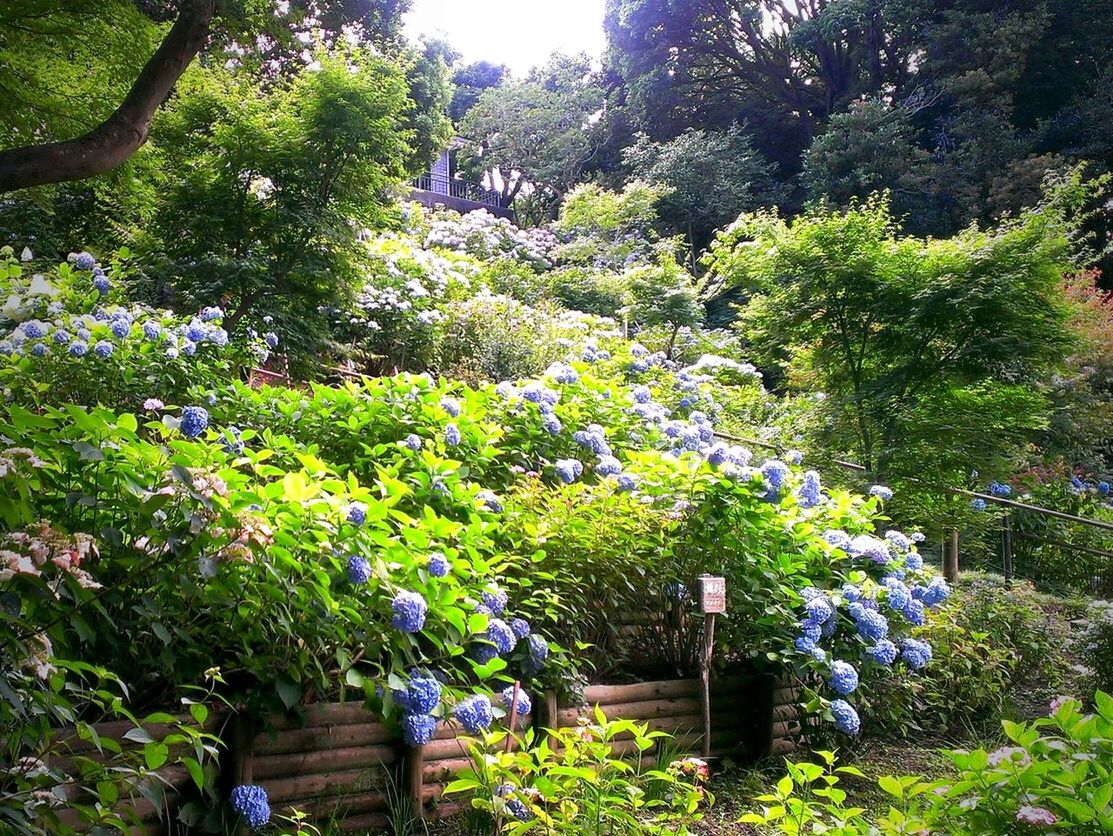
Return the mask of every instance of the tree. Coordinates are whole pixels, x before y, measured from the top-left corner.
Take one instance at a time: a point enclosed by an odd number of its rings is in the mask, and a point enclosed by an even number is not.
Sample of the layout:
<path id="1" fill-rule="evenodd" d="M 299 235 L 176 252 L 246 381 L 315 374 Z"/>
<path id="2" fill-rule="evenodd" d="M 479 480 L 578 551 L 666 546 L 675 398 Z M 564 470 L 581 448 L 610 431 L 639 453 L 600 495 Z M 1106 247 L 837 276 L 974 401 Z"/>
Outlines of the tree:
<path id="1" fill-rule="evenodd" d="M 456 54 L 444 40 L 423 40 L 419 51 L 407 51 L 407 75 L 411 98 L 416 106 L 410 111 L 407 127 L 412 131 L 413 158 L 407 167 L 414 172 L 425 172 L 439 152 L 447 147 L 452 138 L 453 126 L 448 114 L 453 95 L 449 66 Z"/>
<path id="2" fill-rule="evenodd" d="M 1063 276 L 1076 266 L 1077 211 L 1086 193 L 1077 173 L 1049 195 L 1039 207 L 993 229 L 969 228 L 948 241 L 900 237 L 886 201 L 875 199 L 842 212 L 820 207 L 788 223 L 770 212 L 744 216 L 715 242 L 713 268 L 726 287 L 743 286 L 756 293 L 743 310 L 742 327 L 765 364 L 784 367 L 790 387 L 826 393 L 823 409 L 829 449 L 854 454 L 878 479 L 925 469 L 935 478 L 955 475 L 954 470 L 979 466 L 979 461 L 1004 454 L 1044 425 L 1047 401 L 1036 384 L 1060 361 L 1073 338 L 1067 323 L 1072 311 L 1063 291 Z"/>
<path id="3" fill-rule="evenodd" d="M 410 105 L 402 70 L 369 52 L 356 56 L 319 54 L 319 67 L 262 90 L 244 73 L 199 69 L 184 77 L 182 96 L 155 121 L 153 142 L 163 174 L 160 203 L 151 220 L 149 233 L 140 235 L 139 248 L 152 266 L 153 294 L 166 296 L 185 307 L 219 303 L 226 308 L 225 326 L 231 330 L 259 309 L 299 323 L 287 330 L 312 347 L 319 306 L 336 303 L 361 280 L 359 230 L 384 225 L 393 203 L 388 190 L 402 181 L 411 151 L 403 124 Z"/>
<path id="4" fill-rule="evenodd" d="M 463 149 L 460 166 L 478 180 L 490 175 L 508 205 L 524 191 L 535 198 L 543 198 L 550 214 L 554 214 L 563 195 L 579 182 L 594 153 L 597 140 L 591 119 L 602 107 L 605 94 L 590 71 L 590 59 L 586 55 L 576 57 L 554 56 L 546 66 L 535 69 L 528 79 L 485 90 L 460 125 L 460 132 L 478 142 L 476 146 Z"/>
<path id="5" fill-rule="evenodd" d="M 627 311 L 631 323 L 639 330 L 663 328 L 667 331 L 666 357 L 672 359 L 680 329 L 697 327 L 703 321 L 703 311 L 692 275 L 681 266 L 668 246 L 658 248 L 655 263 L 634 266 L 628 269 L 625 276 L 631 298 Z"/>
<path id="6" fill-rule="evenodd" d="M 147 141 L 153 115 L 170 94 L 179 78 L 200 52 L 206 48 L 223 49 L 241 39 L 250 44 L 259 57 L 281 68 L 282 58 L 297 50 L 302 37 L 315 28 L 330 41 L 350 33 L 362 37 L 394 35 L 408 0 L 286 0 L 277 7 L 243 0 L 169 0 L 163 4 L 135 0 L 136 7 L 149 12 L 151 19 L 174 19 L 161 41 L 140 70 L 114 111 L 76 137 L 67 132 L 43 141 L 35 133 L 33 142 L 0 151 L 0 192 L 86 178 L 115 169 Z M 86 18 L 96 22 L 93 32 L 116 23 L 112 15 L 120 10 L 120 3 L 104 3 L 90 19 L 89 5 L 78 0 L 32 0 L 0 14 L 0 30 L 28 31 L 42 38 L 72 37 L 84 45 L 78 56 L 90 50 L 89 31 L 74 27 L 66 36 L 57 27 Z M 31 80 L 57 99 L 67 76 L 41 72 Z M 105 71 L 117 83 L 124 73 L 110 66 Z M 99 112 L 96 107 L 78 107 L 83 116 Z M 32 86 L 25 97 L 35 99 L 37 91 Z M 43 121 L 45 126 L 58 126 L 58 119 Z M 113 54 L 127 54 L 126 47 Z"/>
<path id="7" fill-rule="evenodd" d="M 624 160 L 632 176 L 640 180 L 664 186 L 667 190 L 657 204 L 657 212 L 666 226 L 687 238 L 694 270 L 698 254 L 710 241 L 714 231 L 743 213 L 777 204 L 785 195 L 785 190 L 774 177 L 774 167 L 754 150 L 750 138 L 741 126 L 735 125 L 724 131 L 691 130 L 665 143 L 654 142 L 644 133 L 638 135 L 634 144 L 625 150 Z"/>
<path id="8" fill-rule="evenodd" d="M 484 91 L 500 86 L 509 74 L 509 69 L 504 65 L 499 65 L 486 61 L 478 61 L 464 66 L 456 70 L 452 78 L 454 89 L 449 114 L 454 123 L 460 124 Z"/>

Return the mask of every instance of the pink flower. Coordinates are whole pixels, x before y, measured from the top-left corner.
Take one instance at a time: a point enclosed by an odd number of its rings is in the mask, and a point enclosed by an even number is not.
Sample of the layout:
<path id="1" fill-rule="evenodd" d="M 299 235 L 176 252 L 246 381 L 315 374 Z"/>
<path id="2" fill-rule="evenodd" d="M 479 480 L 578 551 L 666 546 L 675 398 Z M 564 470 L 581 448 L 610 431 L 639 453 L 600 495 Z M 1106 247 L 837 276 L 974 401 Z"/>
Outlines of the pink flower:
<path id="1" fill-rule="evenodd" d="M 164 409 L 165 405 L 162 401 L 156 398 L 149 398 L 143 402 L 143 409 L 149 411 L 156 411 Z"/>
<path id="2" fill-rule="evenodd" d="M 1055 698 L 1050 704 L 1050 714 L 1054 715 L 1066 704 L 1073 701 L 1073 698 L 1068 696 L 1063 695 Z"/>
<path id="3" fill-rule="evenodd" d="M 1031 759 L 1026 750 L 1021 747 L 1002 747 L 988 755 L 988 764 L 991 766 L 998 766 L 1006 762 L 1024 767 L 1031 763 Z"/>
<path id="4" fill-rule="evenodd" d="M 1044 808 L 1026 805 L 1020 807 L 1016 815 L 1016 820 L 1021 823 L 1036 826 L 1052 826 L 1057 823 L 1057 818 L 1051 811 Z"/>

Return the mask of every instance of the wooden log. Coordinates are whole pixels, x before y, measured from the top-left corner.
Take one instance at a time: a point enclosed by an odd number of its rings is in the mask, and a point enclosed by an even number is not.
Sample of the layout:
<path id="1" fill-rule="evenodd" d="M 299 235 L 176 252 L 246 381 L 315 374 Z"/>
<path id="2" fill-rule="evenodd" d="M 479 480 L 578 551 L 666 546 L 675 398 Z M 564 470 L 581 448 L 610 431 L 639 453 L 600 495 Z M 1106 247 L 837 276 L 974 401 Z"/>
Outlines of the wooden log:
<path id="1" fill-rule="evenodd" d="M 626 719 L 640 721 L 662 717 L 690 715 L 702 712 L 699 697 L 686 697 L 684 698 L 666 699 L 621 703 L 599 706 L 608 719 Z M 559 712 L 559 719 L 561 726 L 577 724 L 580 714 L 576 709 L 566 709 Z M 584 714 L 593 723 L 594 706 Z"/>
<path id="2" fill-rule="evenodd" d="M 130 721 L 109 721 L 91 726 L 101 738 L 117 741 L 126 751 L 140 748 L 145 744 L 127 739 L 124 735 L 138 726 Z M 67 751 L 72 753 L 92 756 L 98 751 L 94 742 L 81 739 L 73 728 L 70 733 L 60 736 L 55 747 L 59 751 Z M 223 713 L 212 713 L 202 725 L 202 730 L 212 733 L 219 732 L 228 716 Z M 157 724 L 145 724 L 143 728 L 153 737 L 160 740 L 175 730 L 170 724 Z M 187 715 L 175 715 L 176 719 L 183 723 L 193 724 L 192 718 Z"/>
<path id="3" fill-rule="evenodd" d="M 382 769 L 370 768 L 361 770 L 350 770 L 293 777 L 269 781 L 267 785 L 268 794 L 273 801 L 284 801 L 328 795 L 354 794 L 359 792 L 381 788 L 386 781 Z"/>
<path id="4" fill-rule="evenodd" d="M 263 756 L 257 756 L 254 760 L 254 774 L 259 780 L 305 774 L 329 773 L 348 768 L 388 766 L 396 762 L 398 755 L 395 747 L 379 745 L 365 747 L 321 750 Z"/>
<path id="5" fill-rule="evenodd" d="M 455 723 L 439 723 L 432 740 L 441 740 L 454 738 L 458 736 L 468 737 L 467 733 Z M 516 729 L 520 733 L 533 726 L 533 719 L 531 715 L 524 715 L 518 718 L 516 725 Z"/>
<path id="6" fill-rule="evenodd" d="M 357 816 L 345 817 L 337 821 L 336 825 L 340 831 L 364 834 L 375 831 L 382 831 L 389 828 L 391 821 L 390 815 L 385 813 L 370 813 Z M 326 832 L 323 827 L 321 832 Z"/>
<path id="7" fill-rule="evenodd" d="M 361 703 L 350 702 L 348 703 L 337 703 L 317 704 L 305 707 L 303 712 L 284 715 L 278 715 L 267 718 L 269 727 L 279 731 L 326 726 L 339 726 L 359 724 L 381 724 L 381 718 L 366 709 Z"/>
<path id="8" fill-rule="evenodd" d="M 440 820 L 462 813 L 470 808 L 470 805 L 458 802 L 449 802 L 435 805 L 429 812 L 429 818 Z"/>
<path id="9" fill-rule="evenodd" d="M 287 815 L 296 809 L 315 819 L 325 819 L 353 814 L 376 812 L 380 813 L 388 811 L 388 798 L 382 790 L 344 795 L 317 797 L 285 801 L 276 807 L 280 812 Z"/>
<path id="10" fill-rule="evenodd" d="M 787 754 L 792 752 L 799 748 L 798 743 L 792 740 L 784 738 L 776 738 L 771 741 L 770 748 L 770 755 L 776 755 Z"/>
<path id="11" fill-rule="evenodd" d="M 451 780 L 459 770 L 472 766 L 469 758 L 452 758 L 426 762 L 422 766 L 422 775 L 423 783 L 443 783 Z"/>
<path id="12" fill-rule="evenodd" d="M 271 733 L 263 732 L 255 737 L 255 751 L 257 755 L 275 755 L 327 749 L 346 749 L 393 742 L 399 737 L 397 731 L 378 723 L 336 726 L 324 726 L 290 730 Z"/>
<path id="13" fill-rule="evenodd" d="M 597 685 L 588 687 L 585 691 L 585 699 L 588 705 L 606 705 L 699 696 L 699 681 L 692 679 L 682 679 L 639 683 L 624 685 Z"/>
<path id="14" fill-rule="evenodd" d="M 772 718 L 774 722 L 798 719 L 800 715 L 800 707 L 796 704 L 787 704 L 783 705 L 773 705 Z"/>
<path id="15" fill-rule="evenodd" d="M 800 734 L 802 730 L 801 725 L 799 721 L 786 721 L 784 722 L 776 722 L 772 724 L 772 736 L 774 739 L 781 738 L 789 738 Z"/>
<path id="16" fill-rule="evenodd" d="M 773 694 L 773 705 L 796 704 L 800 697 L 800 692 L 798 688 L 791 687 L 775 688 Z"/>
<path id="17" fill-rule="evenodd" d="M 423 817 L 424 756 L 423 752 L 424 746 L 408 747 L 404 754 L 402 776 L 401 782 L 403 791 L 408 799 L 411 814 L 419 819 Z"/>

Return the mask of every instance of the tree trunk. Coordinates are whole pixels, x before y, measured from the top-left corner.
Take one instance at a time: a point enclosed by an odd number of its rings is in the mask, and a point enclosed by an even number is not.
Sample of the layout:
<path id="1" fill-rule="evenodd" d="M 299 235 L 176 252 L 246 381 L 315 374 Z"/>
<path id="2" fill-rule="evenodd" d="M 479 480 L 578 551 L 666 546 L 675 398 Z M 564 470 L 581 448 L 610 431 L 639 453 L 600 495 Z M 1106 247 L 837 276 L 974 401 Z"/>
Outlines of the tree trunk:
<path id="1" fill-rule="evenodd" d="M 84 179 L 116 168 L 146 142 L 153 114 L 170 93 L 178 79 L 205 44 L 214 12 L 216 0 L 181 0 L 179 15 L 165 39 L 144 67 L 119 108 L 101 124 L 82 136 L 75 139 L 0 151 L 0 193 L 29 187 Z"/>

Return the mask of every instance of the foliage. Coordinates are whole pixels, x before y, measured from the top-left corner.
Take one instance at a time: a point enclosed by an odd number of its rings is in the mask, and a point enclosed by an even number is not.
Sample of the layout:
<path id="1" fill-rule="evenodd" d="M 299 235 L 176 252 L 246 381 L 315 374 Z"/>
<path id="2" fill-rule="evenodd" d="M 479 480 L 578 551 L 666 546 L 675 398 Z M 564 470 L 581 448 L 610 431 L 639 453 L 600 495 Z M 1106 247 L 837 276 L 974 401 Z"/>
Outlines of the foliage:
<path id="1" fill-rule="evenodd" d="M 484 89 L 459 126 L 461 133 L 477 141 L 478 147 L 465 147 L 461 154 L 461 169 L 478 181 L 490 171 L 498 175 L 492 178 L 507 204 L 513 204 L 521 193 L 543 198 L 545 214 L 531 216 L 536 221 L 552 216 L 564 195 L 578 183 L 592 155 L 595 141 L 590 130 L 585 130 L 585 123 L 603 104 L 603 90 L 590 70 L 590 61 L 587 56 L 570 57 L 555 55 L 546 66 L 536 68 L 527 79 Z"/>
<path id="2" fill-rule="evenodd" d="M 985 749 L 947 752 L 959 772 L 955 780 L 925 781 L 915 776 L 882 776 L 877 783 L 892 800 L 888 812 L 871 820 L 862 808 L 846 806 L 847 793 L 838 786 L 840 774 L 864 777 L 855 767 L 834 767 L 834 753 L 819 752 L 824 764 L 788 763 L 788 774 L 778 782 L 775 792 L 758 798 L 769 804 L 741 818 L 743 822 L 773 826 L 780 833 L 832 832 L 842 834 L 893 834 L 923 831 L 945 833 L 1022 833 L 1050 829 L 1062 834 L 1089 834 L 1113 831 L 1110 796 L 1113 791 L 1113 698 L 1098 690 L 1095 714 L 1085 714 L 1078 700 L 1063 697 L 1052 703 L 1050 716 L 1027 723 L 1001 723 L 1010 744 L 988 753 Z"/>
<path id="3" fill-rule="evenodd" d="M 137 247 L 150 263 L 150 295 L 197 304 L 220 304 L 228 309 L 227 327 L 234 332 L 242 320 L 253 320 L 261 307 L 276 317 L 291 350 L 313 351 L 320 342 L 318 306 L 349 297 L 359 274 L 358 229 L 382 225 L 391 213 L 384 191 L 401 179 L 410 150 L 402 123 L 411 105 L 404 76 L 394 65 L 369 53 L 349 56 L 319 54 L 319 68 L 261 90 L 245 75 L 214 70 L 192 73 L 176 105 L 163 113 L 152 129 L 163 172 L 162 199 Z"/>
<path id="4" fill-rule="evenodd" d="M 1097 687 L 1102 690 L 1113 689 L 1113 608 L 1109 601 L 1094 600 L 1085 614 L 1087 623 L 1079 641 L 1083 657 L 1091 671 Z"/>
<path id="5" fill-rule="evenodd" d="M 693 277 L 677 261 L 674 255 L 666 250 L 657 252 L 656 263 L 631 267 L 626 272 L 624 278 L 630 289 L 631 302 L 625 312 L 635 329 L 662 327 L 670 332 L 665 351 L 666 358 L 672 359 L 680 329 L 697 327 L 703 320 L 703 309 L 699 302 Z"/>
<path id="6" fill-rule="evenodd" d="M 971 228 L 950 240 L 899 238 L 886 202 L 876 199 L 843 213 L 820 207 L 789 224 L 770 212 L 743 217 L 718 238 L 710 261 L 721 287 L 743 287 L 756 293 L 742 313 L 749 337 L 765 362 L 785 370 L 795 388 L 813 387 L 828 396 L 819 406 L 827 425 L 826 447 L 852 453 L 876 478 L 914 472 L 955 479 L 972 468 L 992 471 L 1043 423 L 1046 404 L 1032 384 L 1056 363 L 1073 340 L 1067 324 L 1071 309 L 1062 292 L 1062 279 L 1073 263 L 1074 221 L 1070 213 L 1081 186 L 1072 179 L 1039 207 L 991 231 Z"/>
<path id="7" fill-rule="evenodd" d="M 471 767 L 463 769 L 446 788 L 446 793 L 473 793 L 472 806 L 494 819 L 496 833 L 521 834 L 540 827 L 553 834 L 688 834 L 690 824 L 700 820 L 699 806 L 710 797 L 702 786 L 699 772 L 689 778 L 680 760 L 663 769 L 643 769 L 637 756 L 668 742 L 669 735 L 629 720 L 608 720 L 598 708 L 592 722 L 584 726 L 543 731 L 539 736 L 531 729 L 511 752 L 504 747 L 505 733 L 490 735 L 469 745 Z M 620 757 L 619 745 L 636 754 L 632 762 Z"/>
<path id="8" fill-rule="evenodd" d="M 610 191 L 593 184 L 581 184 L 567 195 L 553 229 L 566 240 L 557 250 L 556 254 L 562 263 L 619 271 L 632 264 L 649 260 L 656 237 L 651 230 L 657 218 L 656 207 L 666 190 L 662 187 L 635 181 L 628 184 L 619 192 Z"/>
<path id="9" fill-rule="evenodd" d="M 733 125 L 723 131 L 689 130 L 667 142 L 654 142 L 644 133 L 638 134 L 635 143 L 623 151 L 623 160 L 635 180 L 665 186 L 668 190 L 656 206 L 661 219 L 671 231 L 686 236 L 695 263 L 696 254 L 709 243 L 716 228 L 723 226 L 741 214 L 779 203 L 785 192 L 774 178 L 773 166 L 755 150 L 743 126 Z"/>
<path id="10" fill-rule="evenodd" d="M 484 91 L 501 85 L 509 74 L 509 70 L 506 66 L 480 60 L 456 69 L 452 77 L 454 89 L 449 110 L 449 114 L 454 123 L 460 124 Z"/>

